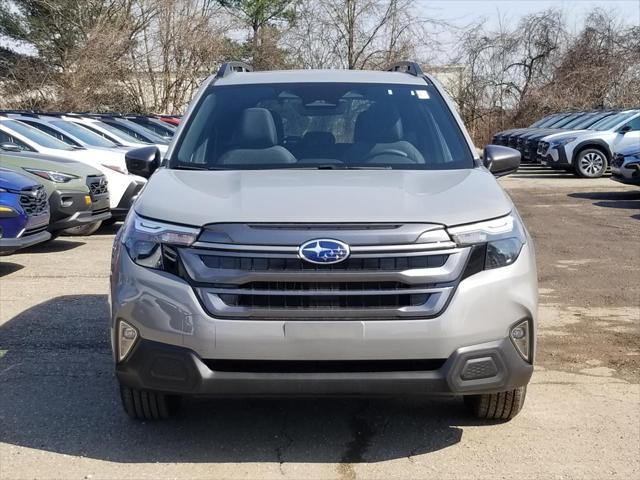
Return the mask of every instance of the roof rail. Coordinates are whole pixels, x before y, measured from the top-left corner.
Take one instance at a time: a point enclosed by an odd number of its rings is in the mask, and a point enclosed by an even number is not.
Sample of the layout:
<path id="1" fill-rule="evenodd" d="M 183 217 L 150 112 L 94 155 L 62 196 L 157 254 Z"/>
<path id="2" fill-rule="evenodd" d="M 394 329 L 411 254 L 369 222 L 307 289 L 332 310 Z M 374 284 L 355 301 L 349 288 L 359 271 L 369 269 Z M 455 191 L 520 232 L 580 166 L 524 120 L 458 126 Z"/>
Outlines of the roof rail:
<path id="1" fill-rule="evenodd" d="M 216 74 L 216 78 L 221 78 L 225 77 L 234 72 L 252 72 L 253 68 L 249 65 L 243 62 L 237 61 L 228 61 L 230 62 L 225 62 L 221 65 Z"/>
<path id="2" fill-rule="evenodd" d="M 416 76 L 422 76 L 423 72 L 420 66 L 417 62 L 409 61 L 399 61 L 390 66 L 386 71 L 394 72 L 398 72 L 407 73 Z"/>

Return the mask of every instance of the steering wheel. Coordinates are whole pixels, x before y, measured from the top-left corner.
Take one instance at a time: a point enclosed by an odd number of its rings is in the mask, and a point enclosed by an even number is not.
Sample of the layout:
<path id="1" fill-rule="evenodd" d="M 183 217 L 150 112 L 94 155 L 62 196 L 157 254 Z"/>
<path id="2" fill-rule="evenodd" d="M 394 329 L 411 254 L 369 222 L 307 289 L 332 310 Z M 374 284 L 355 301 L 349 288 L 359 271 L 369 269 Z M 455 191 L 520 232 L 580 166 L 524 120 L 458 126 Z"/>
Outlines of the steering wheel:
<path id="1" fill-rule="evenodd" d="M 401 156 L 399 157 L 410 158 L 406 152 L 396 149 L 386 149 L 379 151 L 370 153 L 361 161 L 365 162 L 373 158 L 384 155 Z"/>

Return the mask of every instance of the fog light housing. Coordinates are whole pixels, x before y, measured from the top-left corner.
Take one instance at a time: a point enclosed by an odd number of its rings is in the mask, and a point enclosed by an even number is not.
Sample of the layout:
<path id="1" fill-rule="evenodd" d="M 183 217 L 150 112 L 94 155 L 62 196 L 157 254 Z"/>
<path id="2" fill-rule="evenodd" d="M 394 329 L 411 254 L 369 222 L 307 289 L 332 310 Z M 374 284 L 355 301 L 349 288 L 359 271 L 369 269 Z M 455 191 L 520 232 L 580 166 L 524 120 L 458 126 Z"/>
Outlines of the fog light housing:
<path id="1" fill-rule="evenodd" d="M 118 326 L 118 361 L 121 362 L 126 358 L 134 345 L 139 335 L 137 329 L 124 321 L 120 320 Z"/>
<path id="2" fill-rule="evenodd" d="M 529 320 L 524 320 L 511 327 L 509 336 L 517 351 L 527 362 L 531 363 L 532 350 L 531 341 L 531 329 Z"/>

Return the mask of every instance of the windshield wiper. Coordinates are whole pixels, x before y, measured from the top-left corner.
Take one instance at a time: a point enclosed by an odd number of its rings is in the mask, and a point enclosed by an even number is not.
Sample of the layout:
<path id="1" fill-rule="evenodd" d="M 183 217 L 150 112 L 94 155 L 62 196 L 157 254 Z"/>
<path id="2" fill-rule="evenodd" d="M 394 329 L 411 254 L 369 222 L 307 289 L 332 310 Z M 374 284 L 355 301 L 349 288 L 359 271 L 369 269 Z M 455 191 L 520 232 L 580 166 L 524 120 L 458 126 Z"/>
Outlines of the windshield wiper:
<path id="1" fill-rule="evenodd" d="M 172 167 L 172 169 L 181 170 L 211 170 L 211 168 L 193 165 L 177 165 L 179 166 Z"/>
<path id="2" fill-rule="evenodd" d="M 320 165 L 309 166 L 301 167 L 287 167 L 285 168 L 302 169 L 307 169 L 330 170 L 384 170 L 393 169 L 389 166 L 351 166 L 339 164 L 322 164 Z"/>
<path id="3" fill-rule="evenodd" d="M 346 169 L 351 170 L 390 170 L 393 168 L 390 166 L 347 166 Z"/>

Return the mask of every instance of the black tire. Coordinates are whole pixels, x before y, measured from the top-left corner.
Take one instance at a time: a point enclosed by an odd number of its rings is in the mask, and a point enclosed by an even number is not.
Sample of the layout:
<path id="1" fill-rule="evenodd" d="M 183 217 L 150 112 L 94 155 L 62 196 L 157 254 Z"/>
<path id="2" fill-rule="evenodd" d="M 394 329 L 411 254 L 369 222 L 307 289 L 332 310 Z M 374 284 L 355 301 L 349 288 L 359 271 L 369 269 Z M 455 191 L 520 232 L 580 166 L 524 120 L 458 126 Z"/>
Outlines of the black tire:
<path id="1" fill-rule="evenodd" d="M 468 395 L 464 397 L 465 404 L 469 407 L 476 418 L 488 420 L 510 420 L 516 416 L 522 409 L 526 396 L 526 385 L 509 391 L 490 394 Z"/>
<path id="2" fill-rule="evenodd" d="M 94 233 L 99 229 L 102 224 L 102 221 L 98 221 L 96 222 L 77 226 L 68 228 L 62 231 L 63 234 L 69 236 L 88 236 Z"/>
<path id="3" fill-rule="evenodd" d="M 134 389 L 120 384 L 120 394 L 123 407 L 128 416 L 135 420 L 144 421 L 166 419 L 176 414 L 179 409 L 181 401 L 181 397 L 174 395 L 168 395 L 158 392 Z"/>
<path id="4" fill-rule="evenodd" d="M 599 149 L 595 148 L 586 148 L 578 153 L 575 159 L 574 166 L 575 174 L 580 177 L 585 178 L 599 178 L 605 173 L 608 167 L 608 159 L 606 153 Z"/>

